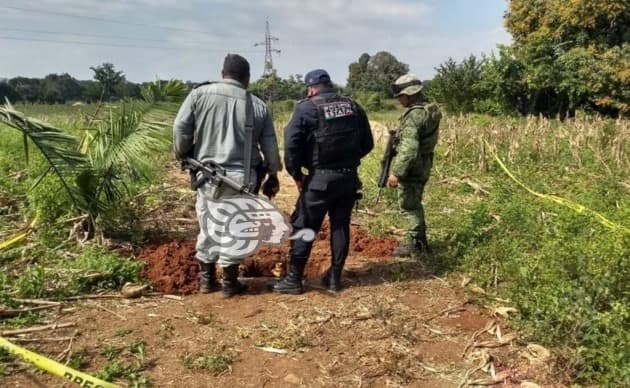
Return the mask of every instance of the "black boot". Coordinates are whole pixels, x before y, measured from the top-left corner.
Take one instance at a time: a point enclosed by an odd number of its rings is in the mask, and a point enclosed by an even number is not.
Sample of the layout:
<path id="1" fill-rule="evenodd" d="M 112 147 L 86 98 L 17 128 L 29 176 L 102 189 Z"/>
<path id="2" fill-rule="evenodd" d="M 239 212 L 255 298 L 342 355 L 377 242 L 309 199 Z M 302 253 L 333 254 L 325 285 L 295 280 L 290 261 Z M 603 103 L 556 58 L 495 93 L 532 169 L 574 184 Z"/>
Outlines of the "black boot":
<path id="1" fill-rule="evenodd" d="M 201 267 L 200 276 L 200 281 L 199 292 L 204 294 L 209 293 L 220 290 L 220 285 L 217 283 L 216 278 L 215 263 L 208 263 L 200 262 L 200 269 Z"/>
<path id="2" fill-rule="evenodd" d="M 224 297 L 229 297 L 240 294 L 244 293 L 248 288 L 247 284 L 242 283 L 238 281 L 238 276 L 239 264 L 234 264 L 223 268 L 222 287 L 222 292 Z"/>
<path id="3" fill-rule="evenodd" d="M 277 293 L 292 294 L 296 295 L 303 293 L 302 277 L 303 275 L 305 265 L 293 264 L 293 263 L 289 265 L 289 270 L 286 276 L 282 279 L 270 287 L 272 291 Z"/>
<path id="4" fill-rule="evenodd" d="M 326 287 L 333 292 L 338 292 L 342 290 L 343 286 L 341 281 L 341 277 L 343 270 L 343 266 L 339 266 L 333 265 L 326 271 L 321 280 L 322 285 Z"/>
<path id="5" fill-rule="evenodd" d="M 426 232 L 422 232 L 416 237 L 415 242 L 416 247 L 419 252 L 423 254 L 431 254 L 433 253 L 430 247 L 429 247 L 426 235 Z"/>

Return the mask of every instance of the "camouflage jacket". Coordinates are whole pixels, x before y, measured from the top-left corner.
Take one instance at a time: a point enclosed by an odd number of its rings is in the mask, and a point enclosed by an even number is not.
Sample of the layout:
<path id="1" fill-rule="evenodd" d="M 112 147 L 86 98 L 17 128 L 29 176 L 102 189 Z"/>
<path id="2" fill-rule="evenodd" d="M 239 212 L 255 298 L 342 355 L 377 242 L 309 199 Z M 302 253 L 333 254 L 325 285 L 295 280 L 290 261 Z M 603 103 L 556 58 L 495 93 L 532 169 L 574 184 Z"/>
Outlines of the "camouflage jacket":
<path id="1" fill-rule="evenodd" d="M 431 166 L 423 166 L 423 157 L 432 154 L 437 143 L 439 132 L 439 124 L 442 116 L 437 105 L 433 103 L 412 105 L 400 118 L 400 125 L 396 135 L 396 156 L 392 164 L 391 173 L 400 179 L 405 180 L 415 180 L 427 175 L 426 168 Z"/>

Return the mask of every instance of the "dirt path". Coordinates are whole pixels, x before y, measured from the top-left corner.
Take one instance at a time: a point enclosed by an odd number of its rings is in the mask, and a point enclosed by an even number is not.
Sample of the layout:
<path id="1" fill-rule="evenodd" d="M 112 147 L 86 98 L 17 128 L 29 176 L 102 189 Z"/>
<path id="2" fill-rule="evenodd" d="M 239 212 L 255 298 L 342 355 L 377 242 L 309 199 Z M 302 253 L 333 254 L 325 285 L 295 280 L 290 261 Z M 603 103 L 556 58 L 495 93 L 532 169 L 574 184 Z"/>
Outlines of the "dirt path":
<path id="1" fill-rule="evenodd" d="M 188 221 L 192 196 L 184 191 L 176 191 L 173 197 L 180 198 L 179 205 L 158 216 L 157 225 L 177 232 L 188 231 L 188 237 L 158 241 L 146 247 L 138 256 L 148 262 L 147 273 L 159 290 L 188 295 L 173 299 L 158 297 L 129 300 L 101 300 L 80 302 L 74 311 L 57 313 L 54 320 L 77 322 L 77 329 L 58 330 L 53 337 L 77 334 L 71 348 L 75 360 L 80 356 L 82 370 L 94 373 L 113 363 L 142 366 L 135 380 L 148 376 L 155 387 L 278 387 L 297 386 L 320 387 L 449 387 L 468 386 L 475 381 L 490 384 L 493 372 L 499 386 L 515 386 L 540 374 L 541 366 L 529 367 L 522 357 L 524 349 L 517 345 L 504 325 L 484 309 L 470 303 L 463 289 L 433 275 L 418 261 L 394 261 L 390 254 L 396 242 L 390 238 L 374 239 L 355 226 L 346 273 L 347 289 L 336 295 L 316 287 L 316 278 L 327 266 L 329 255 L 326 229 L 319 234 L 308 271 L 308 292 L 299 296 L 276 295 L 265 292 L 265 278 L 251 278 L 249 294 L 226 300 L 217 293 L 207 295 L 191 294 L 196 288 L 197 267 L 193 259 L 195 224 Z M 267 276 L 274 263 L 286 261 L 287 247 L 264 250 L 243 268 L 247 276 Z M 16 387 L 59 386 L 61 380 L 22 368 L 1 383 Z M 67 360 L 68 354 L 58 354 L 68 345 L 54 342 L 37 342 L 26 346 L 47 355 Z M 296 194 L 288 177 L 283 176 L 283 194 L 277 201 L 284 210 L 291 209 Z M 186 178 L 174 172 L 173 183 L 182 183 Z M 143 350 L 132 352 L 139 343 L 143 343 Z M 128 380 L 121 376 L 117 381 L 122 383 Z"/>

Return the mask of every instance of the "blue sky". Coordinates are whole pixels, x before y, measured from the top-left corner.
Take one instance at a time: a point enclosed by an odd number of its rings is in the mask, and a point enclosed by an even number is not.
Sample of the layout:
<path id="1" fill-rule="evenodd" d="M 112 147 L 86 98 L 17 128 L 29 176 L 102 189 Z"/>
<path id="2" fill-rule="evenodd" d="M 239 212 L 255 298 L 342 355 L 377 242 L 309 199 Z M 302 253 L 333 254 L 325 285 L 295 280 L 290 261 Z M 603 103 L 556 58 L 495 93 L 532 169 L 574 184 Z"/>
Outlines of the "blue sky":
<path id="1" fill-rule="evenodd" d="M 280 75 L 303 74 L 315 68 L 327 68 L 335 82 L 345 84 L 349 64 L 365 52 L 389 51 L 423 79 L 430 78 L 435 74 L 434 68 L 450 57 L 459 60 L 470 54 L 488 53 L 500 43 L 510 43 L 510 36 L 504 28 L 502 18 L 507 6 L 507 0 L 321 0 L 317 1 L 279 0 L 132 0 L 0 0 L 0 78 L 17 76 L 42 77 L 50 73 L 68 73 L 80 79 L 90 79 L 93 75 L 89 68 L 108 61 L 124 72 L 129 80 L 137 82 L 151 80 L 157 77 L 199 81 L 219 78 L 223 58 L 227 52 L 240 53 L 250 61 L 254 80 L 262 74 L 265 50 L 252 44 L 264 40 L 265 19 L 269 18 L 272 34 L 280 39 L 274 46 L 282 53 L 274 56 L 274 65 Z"/>

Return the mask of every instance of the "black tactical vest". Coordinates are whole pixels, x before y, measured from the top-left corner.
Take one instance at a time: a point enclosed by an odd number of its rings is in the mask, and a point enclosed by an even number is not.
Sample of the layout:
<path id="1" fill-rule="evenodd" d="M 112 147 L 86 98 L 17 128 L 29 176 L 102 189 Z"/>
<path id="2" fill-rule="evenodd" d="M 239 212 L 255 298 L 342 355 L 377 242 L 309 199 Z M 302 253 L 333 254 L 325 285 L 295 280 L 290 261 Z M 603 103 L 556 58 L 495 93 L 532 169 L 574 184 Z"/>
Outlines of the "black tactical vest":
<path id="1" fill-rule="evenodd" d="M 318 168 L 328 168 L 345 164 L 354 165 L 359 158 L 360 150 L 360 131 L 357 125 L 357 109 L 355 104 L 351 99 L 337 95 L 327 98 L 319 96 L 311 97 L 310 101 L 318 108 L 318 127 L 313 132 L 312 141 L 313 153 L 312 157 L 313 167 Z"/>

